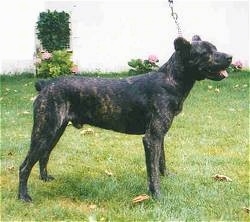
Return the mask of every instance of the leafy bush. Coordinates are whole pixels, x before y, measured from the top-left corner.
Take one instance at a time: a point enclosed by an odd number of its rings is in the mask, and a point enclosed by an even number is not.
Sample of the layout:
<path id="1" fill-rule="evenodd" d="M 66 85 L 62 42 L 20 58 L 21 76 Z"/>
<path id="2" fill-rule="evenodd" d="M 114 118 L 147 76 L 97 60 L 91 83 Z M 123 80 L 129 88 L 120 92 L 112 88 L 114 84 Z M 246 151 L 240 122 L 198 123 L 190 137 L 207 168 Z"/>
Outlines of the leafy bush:
<path id="1" fill-rule="evenodd" d="M 150 55 L 147 59 L 143 61 L 140 59 L 131 59 L 128 63 L 129 66 L 133 68 L 129 70 L 129 73 L 133 75 L 141 74 L 149 72 L 155 69 L 156 68 L 158 68 L 158 65 L 155 64 L 160 61 L 158 59 L 155 55 Z"/>
<path id="2" fill-rule="evenodd" d="M 69 23 L 70 15 L 64 11 L 60 12 L 54 11 L 52 12 L 48 10 L 47 12 L 41 12 L 39 16 L 39 19 L 37 23 L 37 31 L 38 29 L 37 36 L 39 40 L 40 40 L 43 47 L 45 49 L 49 52 L 51 52 L 55 50 L 60 50 L 69 48 L 70 38 L 70 30 Z"/>
<path id="3" fill-rule="evenodd" d="M 77 66 L 72 62 L 71 57 L 71 52 L 69 52 L 65 50 L 56 50 L 51 53 L 47 52 L 42 52 L 38 53 L 38 56 L 36 60 L 37 76 L 43 78 L 52 77 L 56 77 L 62 75 L 66 75 L 79 72 L 77 70 Z"/>

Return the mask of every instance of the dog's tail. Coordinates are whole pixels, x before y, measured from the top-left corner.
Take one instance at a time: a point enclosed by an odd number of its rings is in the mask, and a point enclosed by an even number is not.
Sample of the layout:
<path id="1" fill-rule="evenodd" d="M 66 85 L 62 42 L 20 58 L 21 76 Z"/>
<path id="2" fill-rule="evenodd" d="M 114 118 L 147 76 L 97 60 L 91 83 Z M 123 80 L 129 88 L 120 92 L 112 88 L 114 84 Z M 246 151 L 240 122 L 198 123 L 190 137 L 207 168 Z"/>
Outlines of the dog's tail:
<path id="1" fill-rule="evenodd" d="M 38 80 L 35 84 L 35 89 L 39 92 L 45 87 L 48 85 L 48 81 L 44 80 Z"/>

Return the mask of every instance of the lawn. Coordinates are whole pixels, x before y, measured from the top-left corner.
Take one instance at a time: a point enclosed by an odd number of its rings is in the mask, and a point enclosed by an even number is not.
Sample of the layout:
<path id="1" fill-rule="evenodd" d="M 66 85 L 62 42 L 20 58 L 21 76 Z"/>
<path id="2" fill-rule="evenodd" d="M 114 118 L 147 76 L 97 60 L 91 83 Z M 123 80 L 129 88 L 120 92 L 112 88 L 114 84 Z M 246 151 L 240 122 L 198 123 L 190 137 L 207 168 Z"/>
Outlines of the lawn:
<path id="1" fill-rule="evenodd" d="M 1 76 L 1 221 L 53 221 L 57 220 L 74 221 L 133 221 L 208 220 L 249 221 L 249 214 L 245 208 L 249 208 L 249 72 L 232 73 L 228 79 L 220 82 L 215 82 L 207 80 L 197 83 L 185 103 L 183 111 L 175 120 L 165 140 L 165 149 L 168 167 L 175 174 L 168 178 L 161 178 L 162 199 L 155 201 L 151 199 L 137 204 L 132 204 L 132 199 L 141 194 L 147 193 L 146 174 L 144 152 L 140 136 L 134 136 L 122 134 L 87 126 L 80 130 L 68 126 L 64 134 L 52 153 L 49 165 L 49 171 L 57 179 L 47 184 L 39 180 L 38 165 L 33 168 L 29 182 L 29 191 L 34 200 L 31 205 L 17 200 L 18 169 L 28 150 L 32 123 L 32 102 L 36 94 L 34 87 L 35 78 L 28 76 L 17 76 L 13 77 Z M 216 181 L 211 177 L 216 174 L 222 174 L 231 178 L 233 182 Z"/>

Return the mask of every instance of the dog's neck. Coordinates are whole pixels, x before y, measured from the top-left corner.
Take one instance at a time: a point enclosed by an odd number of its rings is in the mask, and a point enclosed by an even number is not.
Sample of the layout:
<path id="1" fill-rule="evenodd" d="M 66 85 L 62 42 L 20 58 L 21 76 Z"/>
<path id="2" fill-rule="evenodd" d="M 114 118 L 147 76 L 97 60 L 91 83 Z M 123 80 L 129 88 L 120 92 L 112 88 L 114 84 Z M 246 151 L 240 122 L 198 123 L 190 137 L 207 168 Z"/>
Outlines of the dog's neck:
<path id="1" fill-rule="evenodd" d="M 160 67 L 158 71 L 161 72 L 165 73 L 166 77 L 169 79 L 171 79 L 172 84 L 177 88 L 181 89 L 182 92 L 185 97 L 187 96 L 194 85 L 194 84 L 196 80 L 193 77 L 192 79 L 192 75 L 180 55 L 176 52 L 175 52 L 165 64 Z"/>

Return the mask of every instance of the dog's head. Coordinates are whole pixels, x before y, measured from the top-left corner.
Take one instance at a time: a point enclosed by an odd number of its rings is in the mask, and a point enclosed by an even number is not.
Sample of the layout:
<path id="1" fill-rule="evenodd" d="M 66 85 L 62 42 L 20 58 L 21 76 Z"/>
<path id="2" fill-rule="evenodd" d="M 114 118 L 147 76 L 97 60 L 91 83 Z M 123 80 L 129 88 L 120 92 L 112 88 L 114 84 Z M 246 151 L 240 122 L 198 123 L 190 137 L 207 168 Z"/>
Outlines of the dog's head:
<path id="1" fill-rule="evenodd" d="M 200 37 L 196 35 L 192 39 L 191 43 L 181 37 L 177 38 L 174 43 L 175 48 L 176 52 L 180 53 L 182 59 L 185 65 L 190 71 L 196 80 L 202 80 L 206 78 L 209 79 L 218 81 L 223 79 L 228 76 L 226 69 L 230 65 L 232 60 L 232 56 L 222 52 L 218 52 L 214 45 L 206 41 L 202 41 Z"/>

